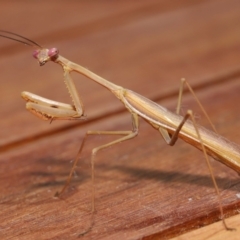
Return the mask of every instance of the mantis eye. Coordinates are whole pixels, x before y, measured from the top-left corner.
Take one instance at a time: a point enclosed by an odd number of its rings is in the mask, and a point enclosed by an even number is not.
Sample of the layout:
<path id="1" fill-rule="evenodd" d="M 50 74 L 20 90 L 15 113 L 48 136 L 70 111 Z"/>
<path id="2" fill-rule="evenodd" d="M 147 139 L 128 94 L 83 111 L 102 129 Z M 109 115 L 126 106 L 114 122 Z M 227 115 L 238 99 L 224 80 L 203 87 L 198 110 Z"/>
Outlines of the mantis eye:
<path id="1" fill-rule="evenodd" d="M 38 57 L 40 50 L 34 50 L 32 56 L 37 59 L 38 59 Z"/>
<path id="2" fill-rule="evenodd" d="M 57 57 L 59 52 L 57 48 L 52 48 L 48 50 L 48 56 L 51 58 L 56 58 Z"/>

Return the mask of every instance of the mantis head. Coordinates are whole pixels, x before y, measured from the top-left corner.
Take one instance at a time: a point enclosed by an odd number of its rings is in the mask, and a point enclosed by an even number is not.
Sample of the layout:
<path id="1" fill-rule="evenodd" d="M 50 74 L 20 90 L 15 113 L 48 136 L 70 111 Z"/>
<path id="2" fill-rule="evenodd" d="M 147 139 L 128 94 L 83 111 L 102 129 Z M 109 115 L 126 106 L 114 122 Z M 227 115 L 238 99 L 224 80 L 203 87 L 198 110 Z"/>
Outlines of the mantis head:
<path id="1" fill-rule="evenodd" d="M 58 58 L 58 54 L 59 52 L 57 48 L 53 48 L 49 49 L 44 48 L 36 42 L 30 39 L 18 34 L 11 32 L 3 30 L 0 30 L 0 37 L 2 37 L 15 41 L 19 42 L 25 45 L 27 45 L 33 47 L 38 47 L 38 50 L 35 50 L 33 53 L 33 57 L 37 59 L 39 62 L 40 66 L 43 66 L 46 62 L 50 61 L 54 61 Z"/>
<path id="2" fill-rule="evenodd" d="M 37 59 L 41 67 L 42 66 L 47 62 L 50 61 L 55 61 L 58 57 L 59 52 L 57 48 L 52 48 L 50 49 L 42 49 L 34 50 L 33 55 L 33 57 Z"/>

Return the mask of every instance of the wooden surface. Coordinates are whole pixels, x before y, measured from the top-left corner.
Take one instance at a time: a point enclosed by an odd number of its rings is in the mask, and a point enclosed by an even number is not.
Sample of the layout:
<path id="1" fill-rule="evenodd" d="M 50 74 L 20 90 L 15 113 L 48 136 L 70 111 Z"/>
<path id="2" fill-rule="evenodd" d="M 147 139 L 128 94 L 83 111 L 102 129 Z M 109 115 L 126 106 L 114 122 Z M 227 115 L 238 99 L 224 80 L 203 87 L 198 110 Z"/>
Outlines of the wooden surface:
<path id="1" fill-rule="evenodd" d="M 240 90 L 240 33 L 239 29 L 240 13 L 240 2 L 236 0 L 224 1 L 192 1 L 188 0 L 176 1 L 125 1 L 10 1 L 1 3 L 0 14 L 1 28 L 21 34 L 34 40 L 46 47 L 58 47 L 62 55 L 86 67 L 101 76 L 119 85 L 137 92 L 174 111 L 176 104 L 180 77 L 187 78 L 205 107 L 220 134 L 239 144 L 240 116 L 239 112 Z M 88 121 L 76 122 L 55 121 L 51 124 L 40 120 L 26 111 L 24 102 L 20 97 L 20 92 L 24 90 L 49 98 L 63 102 L 71 102 L 63 82 L 62 70 L 52 62 L 41 68 L 31 56 L 32 48 L 0 38 L 0 97 L 0 187 L 0 239 L 74 239 L 91 224 L 90 205 L 90 172 L 89 159 L 92 148 L 110 141 L 115 137 L 89 137 L 73 182 L 61 199 L 54 198 L 54 193 L 62 187 L 70 170 L 72 161 L 87 130 L 131 130 L 130 114 L 124 110 L 122 105 L 109 92 L 85 78 L 76 74 L 72 74 L 84 102 Z M 180 140 L 174 147 L 167 146 L 158 132 L 141 120 L 139 136 L 135 139 L 118 145 L 98 153 L 96 161 L 96 204 L 97 212 L 94 216 L 94 227 L 82 239 L 167 239 L 174 237 L 181 239 L 189 239 L 184 233 L 202 227 L 197 236 L 201 239 L 211 236 L 222 236 L 223 228 L 208 224 L 219 221 L 218 203 L 202 153 Z M 226 217 L 238 214 L 240 205 L 240 179 L 234 171 L 215 161 L 211 161 L 221 193 Z M 196 115 L 199 124 L 209 126 L 192 97 L 187 92 L 184 97 L 183 110 L 192 109 Z M 230 226 L 238 228 L 240 219 L 237 215 L 235 221 L 229 221 Z M 229 239 L 240 234 L 239 230 L 230 233 Z"/>
<path id="2" fill-rule="evenodd" d="M 239 238 L 239 233 L 236 231 L 239 231 L 239 215 L 238 215 L 228 218 L 228 224 L 236 227 L 234 232 L 230 231 L 226 231 L 222 229 L 222 224 L 221 222 L 217 222 L 206 227 L 197 229 L 198 230 L 191 231 L 187 233 L 181 235 L 174 238 L 172 239 L 174 240 L 178 240 L 195 239 L 199 239 L 218 240 L 226 240 L 224 239 L 238 240 Z"/>

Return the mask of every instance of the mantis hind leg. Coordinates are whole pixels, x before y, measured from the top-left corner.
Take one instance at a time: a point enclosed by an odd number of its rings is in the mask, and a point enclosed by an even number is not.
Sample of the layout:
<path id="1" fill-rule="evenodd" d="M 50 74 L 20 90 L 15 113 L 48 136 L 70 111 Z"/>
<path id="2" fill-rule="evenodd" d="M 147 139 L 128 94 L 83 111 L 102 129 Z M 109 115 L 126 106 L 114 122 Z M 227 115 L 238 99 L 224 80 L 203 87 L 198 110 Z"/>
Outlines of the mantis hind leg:
<path id="1" fill-rule="evenodd" d="M 181 130 L 184 124 L 190 116 L 189 112 L 187 112 L 187 113 L 184 117 L 181 122 L 178 126 L 176 130 L 175 130 L 173 134 L 170 134 L 165 128 L 161 127 L 158 128 L 159 131 L 168 145 L 173 146 L 176 142 L 178 138 L 179 133 Z"/>
<path id="2" fill-rule="evenodd" d="M 208 115 L 206 111 L 190 85 L 186 80 L 187 79 L 183 78 L 182 77 L 179 92 L 177 105 L 176 109 L 176 112 L 179 116 L 182 102 L 182 98 L 184 90 L 184 85 L 186 85 L 188 89 L 193 96 L 196 101 L 201 109 L 205 116 L 208 120 L 213 130 L 217 133 L 216 129 L 213 124 Z M 187 112 L 179 125 L 175 131 L 174 134 L 170 134 L 167 130 L 161 127 L 159 129 L 160 132 L 166 142 L 171 146 L 173 146 L 176 142 L 178 138 L 178 135 L 181 130 L 182 127 L 187 120 L 190 116 Z"/>
<path id="3" fill-rule="evenodd" d="M 176 112 L 178 114 L 180 114 L 180 111 L 182 102 L 182 98 L 184 89 L 184 85 L 186 85 L 188 89 L 193 96 L 195 100 L 199 106 L 201 110 L 202 111 L 209 122 L 213 130 L 217 133 L 217 131 L 215 127 L 207 113 L 200 101 L 196 95 L 194 91 L 190 85 L 186 80 L 185 78 L 182 78 L 181 81 L 179 92 L 177 105 Z"/>
<path id="4" fill-rule="evenodd" d="M 211 166 L 207 152 L 200 134 L 195 120 L 193 114 L 191 110 L 188 110 L 186 114 L 176 129 L 173 134 L 167 133 L 169 132 L 165 129 L 161 127 L 159 127 L 159 130 L 165 141 L 171 146 L 173 146 L 176 142 L 178 138 L 179 133 L 181 130 L 184 124 L 187 120 L 189 118 L 191 119 L 198 138 L 199 142 L 201 146 L 201 150 L 203 151 L 204 155 L 209 171 L 215 190 L 218 198 L 220 214 L 221 214 L 221 218 L 224 226 L 226 230 L 236 230 L 228 227 L 225 221 L 224 212 L 223 214 L 222 200 L 217 183 Z"/>

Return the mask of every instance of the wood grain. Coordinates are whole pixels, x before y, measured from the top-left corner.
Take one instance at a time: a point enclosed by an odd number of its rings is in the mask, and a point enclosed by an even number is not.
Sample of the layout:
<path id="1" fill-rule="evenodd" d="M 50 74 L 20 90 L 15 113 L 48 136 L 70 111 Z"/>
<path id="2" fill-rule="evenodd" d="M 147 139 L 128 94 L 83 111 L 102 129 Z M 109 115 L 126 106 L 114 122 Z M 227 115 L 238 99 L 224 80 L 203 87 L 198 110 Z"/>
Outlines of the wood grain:
<path id="1" fill-rule="evenodd" d="M 139 93 L 174 111 L 176 104 L 180 77 L 186 77 L 201 100 L 220 134 L 239 144 L 240 121 L 238 101 L 240 100 L 239 33 L 239 1 L 155 1 L 120 1 L 116 3 L 109 1 L 83 1 L 58 4 L 54 1 L 48 2 L 11 1 L 2 5 L 0 17 L 2 25 L 7 30 L 13 31 L 35 40 L 45 46 L 55 46 L 59 48 L 62 55 L 86 67 L 109 80 Z M 87 130 L 131 130 L 130 117 L 121 104 L 106 91 L 88 80 L 75 74 L 73 76 L 85 104 L 88 120 L 83 122 L 74 122 L 55 121 L 51 124 L 39 120 L 24 110 L 24 102 L 18 97 L 21 91 L 26 90 L 53 99 L 69 103 L 69 97 L 62 81 L 62 70 L 51 63 L 41 68 L 30 56 L 32 49 L 1 38 L 0 45 L 1 87 L 0 124 L 1 128 L 0 137 L 0 182 L 1 186 L 0 197 L 0 239 L 74 239 L 91 224 L 90 203 L 90 171 L 89 160 L 92 148 L 112 140 L 113 137 L 89 137 L 73 182 L 61 199 L 53 198 L 55 192 L 60 189 L 66 179 L 82 139 Z M 94 227 L 83 239 L 166 239 L 182 235 L 182 239 L 189 239 L 182 234 L 196 228 L 203 227 L 198 237 L 203 238 L 214 232 L 219 240 L 222 230 L 205 226 L 219 220 L 218 203 L 202 153 L 181 141 L 172 148 L 165 144 L 158 133 L 145 122 L 141 121 L 139 136 L 135 139 L 115 146 L 99 153 L 96 162 L 96 204 L 97 212 L 94 216 Z M 236 194 L 239 193 L 240 183 L 238 175 L 232 170 L 212 160 L 213 167 L 223 200 L 224 210 L 227 217 L 238 214 L 240 202 Z M 187 92 L 184 97 L 183 110 L 193 109 L 199 123 L 208 126 L 192 97 Z M 27 9 L 18 11 L 24 3 Z M 236 236 L 236 232 L 230 232 L 230 237 Z M 233 224 L 240 223 L 238 217 Z"/>
<path id="2" fill-rule="evenodd" d="M 172 239 L 176 240 L 195 239 L 199 239 L 218 240 L 222 240 L 227 239 L 238 240 L 239 238 L 239 233 L 238 235 L 239 227 L 239 223 L 240 219 L 238 214 L 237 216 L 230 217 L 227 222 L 232 226 L 234 226 L 235 230 L 234 232 L 230 231 L 226 231 L 222 228 L 222 224 L 219 222 L 212 224 L 203 228 L 198 229 L 174 238 Z"/>

